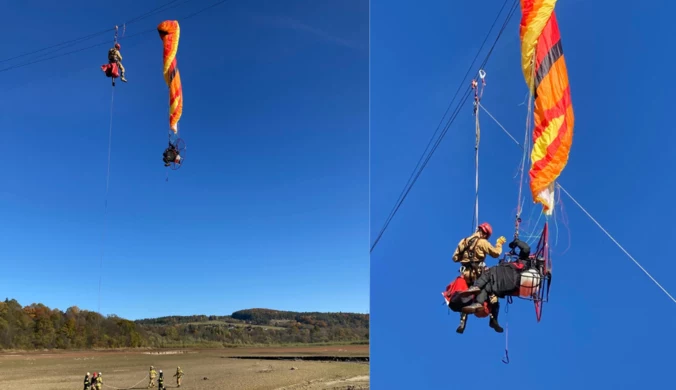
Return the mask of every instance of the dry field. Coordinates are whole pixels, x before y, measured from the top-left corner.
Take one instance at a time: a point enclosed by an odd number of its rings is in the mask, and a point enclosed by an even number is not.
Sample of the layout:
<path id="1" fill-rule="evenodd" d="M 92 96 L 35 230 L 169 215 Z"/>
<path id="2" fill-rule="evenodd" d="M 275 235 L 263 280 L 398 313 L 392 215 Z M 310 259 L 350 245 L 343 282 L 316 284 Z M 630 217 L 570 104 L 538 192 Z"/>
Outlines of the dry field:
<path id="1" fill-rule="evenodd" d="M 154 365 L 157 371 L 164 370 L 165 388 L 176 388 L 175 372 L 178 365 L 185 373 L 181 389 L 192 390 L 208 389 L 239 390 L 369 390 L 369 363 L 290 360 L 233 359 L 234 356 L 293 356 L 298 357 L 323 356 L 368 357 L 368 345 L 345 346 L 292 347 L 286 348 L 241 348 L 214 350 L 189 349 L 160 351 L 98 352 L 93 351 L 73 352 L 32 352 L 0 353 L 0 390 L 78 390 L 83 388 L 83 380 L 86 372 L 102 371 L 104 383 L 103 389 L 147 389 L 149 366 Z"/>

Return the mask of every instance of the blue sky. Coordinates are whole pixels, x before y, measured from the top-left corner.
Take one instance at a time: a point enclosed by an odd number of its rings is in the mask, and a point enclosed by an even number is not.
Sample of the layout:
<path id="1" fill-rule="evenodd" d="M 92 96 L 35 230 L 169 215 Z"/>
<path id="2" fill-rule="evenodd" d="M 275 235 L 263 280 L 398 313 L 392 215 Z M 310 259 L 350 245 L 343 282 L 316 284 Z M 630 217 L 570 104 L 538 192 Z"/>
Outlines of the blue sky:
<path id="1" fill-rule="evenodd" d="M 458 271 L 450 258 L 459 239 L 471 233 L 474 187 L 474 131 L 471 103 L 466 105 L 371 256 L 371 381 L 374 389 L 401 388 L 427 389 L 481 387 L 508 389 L 544 387 L 551 389 L 634 389 L 671 384 L 662 373 L 672 369 L 676 322 L 674 304 L 564 195 L 563 212 L 557 208 L 558 234 L 553 224 L 554 276 L 550 302 L 545 307 L 541 323 L 536 323 L 532 304 L 519 300 L 500 316 L 503 326 L 509 321 L 510 366 L 501 363 L 506 339 L 489 328 L 485 319 L 470 318 L 464 336 L 457 335 L 458 313 L 448 314 L 440 294 Z M 676 157 L 665 148 L 674 142 L 673 119 L 668 105 L 676 84 L 663 68 L 671 59 L 670 17 L 676 6 L 665 2 L 645 1 L 623 8 L 608 0 L 590 1 L 561 0 L 557 7 L 576 117 L 575 137 L 569 163 L 559 182 L 672 293 L 676 290 L 676 266 L 669 251 L 676 212 L 668 203 L 676 184 L 673 179 Z M 503 1 L 463 2 L 434 1 L 418 2 L 371 0 L 371 235 L 374 239 L 440 119 Z M 518 179 L 513 179 L 522 153 L 485 113 L 482 118 L 480 219 L 492 223 L 496 237 L 513 235 L 514 210 L 517 203 Z M 487 85 L 482 103 L 517 139 L 523 139 L 526 111 L 521 105 L 527 92 L 520 68 L 519 10 L 499 43 L 487 67 Z M 531 216 L 531 206 L 524 211 L 525 221 Z"/>
<path id="2" fill-rule="evenodd" d="M 117 83 L 115 98 L 107 236 L 105 240 L 101 311 L 131 318 L 179 314 L 228 314 L 235 310 L 256 307 L 304 311 L 369 311 L 368 214 L 368 5 L 361 1 L 229 1 L 182 23 L 178 62 L 183 84 L 184 112 L 179 127 L 188 147 L 185 166 L 166 180 L 161 155 L 166 146 L 168 94 L 162 75 L 162 43 L 156 32 L 120 40 L 129 84 Z M 110 46 L 105 46 L 0 73 L 4 167 L 0 172 L 0 245 L 3 249 L 0 296 L 18 299 L 23 304 L 38 302 L 65 310 L 71 304 L 96 311 L 98 303 L 98 275 L 101 256 L 111 85 L 99 69 Z M 124 0 L 108 4 L 72 0 L 69 7 L 42 0 L 4 6 L 2 59 L 112 27 L 162 4 L 167 1 L 137 2 Z M 178 19 L 215 2 L 197 0 L 127 26 L 126 37 L 154 27 L 164 19 Z M 63 51 L 111 40 L 112 33 Z M 1 69 L 19 62 L 0 63 Z"/>

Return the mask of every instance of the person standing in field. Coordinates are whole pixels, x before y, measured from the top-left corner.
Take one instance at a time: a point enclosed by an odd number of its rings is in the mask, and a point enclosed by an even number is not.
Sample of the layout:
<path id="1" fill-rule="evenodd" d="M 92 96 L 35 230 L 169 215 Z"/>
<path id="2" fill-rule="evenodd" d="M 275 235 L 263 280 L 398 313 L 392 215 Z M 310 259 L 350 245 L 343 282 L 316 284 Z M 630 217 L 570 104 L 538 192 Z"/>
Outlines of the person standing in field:
<path id="1" fill-rule="evenodd" d="M 158 387 L 159 390 L 163 390 L 165 389 L 163 384 L 164 382 L 164 378 L 162 370 L 159 370 Z"/>
<path id="2" fill-rule="evenodd" d="M 179 365 L 177 368 L 176 374 L 173 376 L 177 378 L 177 387 L 181 387 L 181 379 L 184 374 Z"/>
<path id="3" fill-rule="evenodd" d="M 90 390 L 91 381 L 90 380 L 90 374 L 91 373 L 87 372 L 85 377 L 84 378 L 84 390 Z"/>
<path id="4" fill-rule="evenodd" d="M 149 377 L 150 382 L 149 380 L 148 388 L 154 387 L 155 385 L 155 379 L 157 375 L 157 373 L 154 368 L 154 366 L 150 366 Z"/>
<path id="5" fill-rule="evenodd" d="M 102 373 L 100 372 L 99 371 L 96 381 L 96 390 L 101 390 L 103 385 Z"/>

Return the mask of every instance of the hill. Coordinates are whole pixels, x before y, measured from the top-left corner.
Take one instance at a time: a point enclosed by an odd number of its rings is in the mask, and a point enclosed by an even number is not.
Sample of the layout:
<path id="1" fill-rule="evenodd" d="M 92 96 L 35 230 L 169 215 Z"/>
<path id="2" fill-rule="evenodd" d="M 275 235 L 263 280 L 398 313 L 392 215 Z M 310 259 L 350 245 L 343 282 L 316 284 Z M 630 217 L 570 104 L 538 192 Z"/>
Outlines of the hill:
<path id="1" fill-rule="evenodd" d="M 0 349 L 63 349 L 169 347 L 220 347 L 252 345 L 271 345 L 325 343 L 369 343 L 369 314 L 344 313 L 294 312 L 265 309 L 252 309 L 237 311 L 228 316 L 202 315 L 165 317 L 132 321 L 113 315 L 104 317 L 98 313 L 71 307 L 64 312 L 58 309 L 51 309 L 40 303 L 22 307 L 15 299 L 0 302 Z"/>

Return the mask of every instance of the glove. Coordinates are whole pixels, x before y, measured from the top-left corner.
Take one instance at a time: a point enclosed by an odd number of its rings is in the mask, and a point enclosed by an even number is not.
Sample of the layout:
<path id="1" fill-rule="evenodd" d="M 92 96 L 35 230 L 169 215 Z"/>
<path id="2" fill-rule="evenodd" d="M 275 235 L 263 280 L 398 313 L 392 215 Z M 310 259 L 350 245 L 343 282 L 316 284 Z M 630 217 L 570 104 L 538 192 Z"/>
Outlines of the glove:
<path id="1" fill-rule="evenodd" d="M 500 236 L 497 240 L 496 243 L 497 246 L 501 246 L 506 242 L 506 238 L 504 236 Z"/>
<path id="2" fill-rule="evenodd" d="M 498 303 L 498 297 L 495 295 L 491 294 L 489 298 L 490 298 L 490 302 L 491 304 L 495 304 Z"/>

